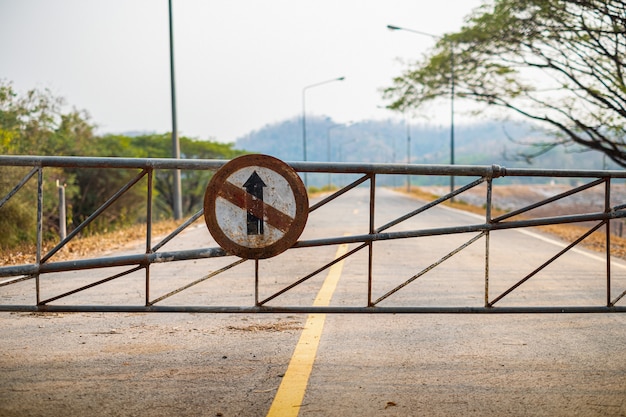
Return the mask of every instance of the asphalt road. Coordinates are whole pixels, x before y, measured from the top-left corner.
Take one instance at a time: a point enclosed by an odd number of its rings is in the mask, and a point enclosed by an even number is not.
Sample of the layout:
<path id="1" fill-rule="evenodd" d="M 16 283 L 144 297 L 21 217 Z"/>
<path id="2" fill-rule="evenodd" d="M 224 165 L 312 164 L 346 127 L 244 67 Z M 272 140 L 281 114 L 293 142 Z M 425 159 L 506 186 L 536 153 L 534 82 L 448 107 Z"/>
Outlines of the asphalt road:
<path id="1" fill-rule="evenodd" d="M 0 416 L 52 416 L 83 415 L 116 416 L 440 416 L 457 415 L 488 416 L 625 416 L 626 412 L 626 318 L 623 314 L 413 315 L 200 314 L 64 313 L 52 314 L 0 313 Z M 600 257 L 575 250 L 498 302 L 496 306 L 599 305 L 605 303 L 605 265 Z M 380 303 L 384 306 L 483 306 L 485 290 L 485 238 L 481 239 Z M 469 240 L 474 235 L 453 235 L 374 243 L 372 299 L 376 299 Z M 367 248 L 340 263 L 330 274 L 327 270 L 271 301 L 270 305 L 307 306 L 313 305 L 364 306 L 367 302 Z M 491 300 L 560 250 L 558 243 L 530 231 L 501 231 L 490 236 L 489 296 Z M 254 268 L 251 260 L 165 300 L 164 305 L 254 305 Z M 310 215 L 302 239 L 364 234 L 369 230 L 368 189 L 357 189 Z M 260 263 L 260 300 L 270 295 L 334 258 L 341 246 L 292 250 Z M 233 258 L 168 263 L 152 267 L 150 292 L 153 299 L 232 262 Z M 136 273 L 56 302 L 60 304 L 142 304 L 145 298 L 144 273 Z M 481 223 L 469 214 L 441 208 L 424 213 L 390 230 L 406 230 Z M 416 200 L 383 189 L 377 190 L 376 227 L 415 208 Z M 41 283 L 44 298 L 97 279 L 103 272 L 55 274 Z M 163 248 L 167 250 L 215 246 L 202 223 Z M 33 281 L 0 289 L 1 303 L 33 303 Z M 626 289 L 626 268 L 615 264 L 614 292 Z"/>

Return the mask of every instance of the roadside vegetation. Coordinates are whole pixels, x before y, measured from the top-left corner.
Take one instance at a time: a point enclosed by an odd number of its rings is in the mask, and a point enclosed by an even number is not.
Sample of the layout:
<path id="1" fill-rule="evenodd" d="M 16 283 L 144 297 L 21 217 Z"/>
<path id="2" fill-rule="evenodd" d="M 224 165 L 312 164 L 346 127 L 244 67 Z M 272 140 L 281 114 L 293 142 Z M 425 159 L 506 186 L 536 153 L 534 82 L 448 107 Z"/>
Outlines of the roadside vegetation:
<path id="1" fill-rule="evenodd" d="M 72 260 L 97 256 L 123 249 L 132 244 L 138 244 L 145 241 L 146 231 L 146 224 L 138 224 L 111 231 L 102 232 L 84 236 L 78 236 L 67 243 L 61 251 L 54 255 L 53 261 Z M 0 265 L 18 265 L 35 263 L 36 246 L 32 243 L 22 243 L 9 248 L 0 248 Z M 181 223 L 173 220 L 163 220 L 152 224 L 152 237 L 164 236 L 172 231 Z M 41 252 L 45 253 L 54 247 L 58 241 L 58 237 L 56 241 L 50 240 L 44 242 Z"/>
<path id="2" fill-rule="evenodd" d="M 77 110 L 65 111 L 63 100 L 52 95 L 49 91 L 32 90 L 22 94 L 17 93 L 10 82 L 0 80 L 0 155 L 83 156 L 142 158 L 167 158 L 171 156 L 171 134 L 111 135 L 96 135 L 96 128 L 86 112 Z M 69 168 L 48 168 L 44 169 L 43 228 L 44 246 L 49 246 L 59 237 L 59 186 L 64 187 L 67 219 L 67 233 L 71 232 L 126 183 L 137 174 L 139 170 L 81 169 Z M 36 239 L 36 228 L 37 177 L 35 176 L 0 209 L 0 253 L 19 253 L 23 247 L 32 248 Z M 145 223 L 147 179 L 143 179 L 85 229 L 80 236 L 101 235 L 122 230 L 126 233 L 136 225 Z M 235 149 L 232 144 L 180 137 L 181 156 L 191 159 L 229 159 L 244 153 Z M 154 177 L 154 198 L 153 221 L 164 221 L 173 218 L 173 171 L 159 170 Z M 211 176 L 211 171 L 196 171 L 182 177 L 183 213 L 195 212 L 201 207 L 205 188 Z M 5 197 L 29 172 L 31 167 L 0 167 L 0 198 Z M 86 242 L 73 245 L 75 251 L 80 251 Z"/>

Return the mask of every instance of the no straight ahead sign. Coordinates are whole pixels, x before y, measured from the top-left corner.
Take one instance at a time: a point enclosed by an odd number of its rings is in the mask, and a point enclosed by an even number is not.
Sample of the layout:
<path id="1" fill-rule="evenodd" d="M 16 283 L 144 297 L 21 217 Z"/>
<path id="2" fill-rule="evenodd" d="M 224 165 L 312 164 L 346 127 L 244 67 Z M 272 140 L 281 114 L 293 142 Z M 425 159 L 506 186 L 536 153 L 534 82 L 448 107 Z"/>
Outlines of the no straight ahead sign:
<path id="1" fill-rule="evenodd" d="M 285 163 L 271 156 L 255 154 L 235 158 L 218 170 L 207 187 L 204 202 L 204 216 L 209 231 L 219 245 L 228 252 L 246 259 L 259 259 L 271 257 L 283 252 L 295 243 L 305 227 L 308 215 L 308 199 L 305 187 L 295 170 Z"/>

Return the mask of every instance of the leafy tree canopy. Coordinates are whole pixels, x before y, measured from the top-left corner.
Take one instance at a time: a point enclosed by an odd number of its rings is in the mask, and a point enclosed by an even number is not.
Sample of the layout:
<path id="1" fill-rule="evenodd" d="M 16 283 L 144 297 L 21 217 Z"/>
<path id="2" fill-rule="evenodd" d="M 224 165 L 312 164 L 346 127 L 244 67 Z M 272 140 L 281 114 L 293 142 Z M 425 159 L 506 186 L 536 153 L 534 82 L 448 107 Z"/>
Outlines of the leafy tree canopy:
<path id="1" fill-rule="evenodd" d="M 391 101 L 390 108 L 400 110 L 415 108 L 428 101 L 450 94 L 453 85 L 457 96 L 492 106 L 503 108 L 540 122 L 552 133 L 553 141 L 541 144 L 540 151 L 527 156 L 537 155 L 560 145 L 578 145 L 602 152 L 619 165 L 626 167 L 626 88 L 624 74 L 626 62 L 626 2 L 615 0 L 494 0 L 477 9 L 459 32 L 443 36 L 432 51 L 422 60 L 412 65 L 384 91 L 384 97 Z"/>
<path id="2" fill-rule="evenodd" d="M 171 156 L 171 135 L 167 133 L 131 137 L 124 135 L 97 136 L 86 112 L 77 110 L 65 111 L 63 100 L 54 96 L 47 90 L 32 90 L 22 94 L 17 93 L 10 82 L 0 80 L 0 154 L 64 155 L 142 158 L 166 158 Z M 57 181 L 65 186 L 69 228 L 76 226 L 87 218 L 136 174 L 135 170 L 56 168 L 46 168 L 44 178 L 44 235 L 52 238 L 57 233 L 58 215 Z M 36 181 L 31 179 L 25 187 L 0 209 L 0 247 L 34 239 L 36 232 L 34 210 L 37 192 Z M 147 184 L 141 183 L 131 189 L 92 224 L 93 231 L 117 228 L 144 220 L 146 211 L 144 207 Z M 229 159 L 242 154 L 230 144 L 180 137 L 181 154 L 184 158 L 203 159 Z M 187 171 L 182 179 L 184 212 L 188 213 L 201 209 L 204 190 L 212 173 L 208 171 Z M 173 204 L 173 172 L 166 170 L 157 170 L 154 181 L 155 219 L 167 218 L 171 215 Z M 22 178 L 28 171 L 20 167 L 0 167 L 0 198 L 4 197 Z"/>

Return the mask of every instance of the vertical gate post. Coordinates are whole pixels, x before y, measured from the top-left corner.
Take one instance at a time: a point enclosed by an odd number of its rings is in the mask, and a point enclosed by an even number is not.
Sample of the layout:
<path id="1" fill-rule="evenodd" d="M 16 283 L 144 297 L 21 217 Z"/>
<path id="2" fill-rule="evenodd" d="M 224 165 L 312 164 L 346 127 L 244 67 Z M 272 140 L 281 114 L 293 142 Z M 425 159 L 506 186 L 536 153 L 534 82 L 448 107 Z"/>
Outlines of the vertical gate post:
<path id="1" fill-rule="evenodd" d="M 65 195 L 65 185 L 60 185 L 57 179 L 56 183 L 58 191 L 59 205 L 59 232 L 60 240 L 64 240 L 66 238 L 67 230 L 66 202 Z"/>
<path id="2" fill-rule="evenodd" d="M 40 266 L 42 257 L 42 247 L 43 225 L 43 166 L 39 166 L 38 169 L 37 203 L 37 216 L 36 249 L 36 263 L 38 267 Z M 40 275 L 38 271 L 35 277 L 36 285 L 36 302 L 38 306 L 41 300 L 40 295 Z"/>
<path id="3" fill-rule="evenodd" d="M 152 217 L 153 195 L 153 185 L 154 169 L 151 168 L 147 170 L 147 182 L 146 221 L 146 244 L 145 248 L 146 254 L 151 254 L 153 251 L 151 243 L 152 239 Z M 146 306 L 150 305 L 150 263 L 145 266 L 145 302 Z"/>
<path id="4" fill-rule="evenodd" d="M 610 220 L 605 220 L 606 244 L 606 266 L 607 292 L 606 296 L 607 300 L 607 306 L 610 307 L 611 305 L 611 241 L 610 237 L 611 233 L 610 228 Z M 610 200 L 611 200 L 610 178 L 605 178 L 605 213 L 609 213 L 611 210 Z"/>
<path id="5" fill-rule="evenodd" d="M 490 231 L 488 228 L 485 233 L 485 284 L 484 303 L 485 307 L 489 307 L 489 265 L 490 243 Z M 485 217 L 485 221 L 487 225 L 491 225 L 492 221 L 491 211 L 492 203 L 492 179 L 490 176 L 487 180 L 486 209 Z"/>
<path id="6" fill-rule="evenodd" d="M 369 234 L 375 234 L 375 196 L 376 178 L 376 174 L 372 173 L 370 176 L 370 184 L 369 219 Z M 368 258 L 368 301 L 367 303 L 368 307 L 372 307 L 372 298 L 373 270 L 373 241 L 368 241 L 368 249 L 369 253 Z"/>

